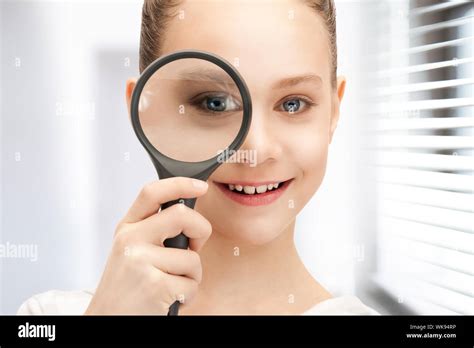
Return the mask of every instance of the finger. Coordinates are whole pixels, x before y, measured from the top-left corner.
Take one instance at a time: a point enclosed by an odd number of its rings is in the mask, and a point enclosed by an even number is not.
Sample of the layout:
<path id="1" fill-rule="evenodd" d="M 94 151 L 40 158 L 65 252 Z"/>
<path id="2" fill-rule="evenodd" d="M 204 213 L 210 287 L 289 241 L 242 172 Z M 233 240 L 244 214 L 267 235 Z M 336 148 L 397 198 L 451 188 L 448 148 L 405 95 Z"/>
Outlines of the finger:
<path id="1" fill-rule="evenodd" d="M 207 192 L 208 185 L 205 181 L 184 177 L 174 177 L 155 181 L 143 187 L 141 191 L 123 219 L 122 222 L 127 223 L 134 223 L 152 215 L 158 212 L 161 204 L 174 200 L 182 198 L 192 198 L 201 196 Z"/>
<path id="2" fill-rule="evenodd" d="M 202 281 L 202 271 L 201 260 L 199 254 L 191 250 L 186 250 L 174 248 L 164 248 L 149 244 L 139 248 L 140 251 L 145 258 L 149 260 L 153 266 L 168 274 L 179 276 L 184 276 L 194 280 L 199 283 Z"/>
<path id="3" fill-rule="evenodd" d="M 141 221 L 131 225 L 127 232 L 134 235 L 132 238 L 137 238 L 157 245 L 163 247 L 166 239 L 174 237 L 178 235 L 182 232 L 190 239 L 189 248 L 195 251 L 199 251 L 208 239 L 212 232 L 212 226 L 209 221 L 196 211 L 182 204 L 176 204 L 168 208 Z"/>

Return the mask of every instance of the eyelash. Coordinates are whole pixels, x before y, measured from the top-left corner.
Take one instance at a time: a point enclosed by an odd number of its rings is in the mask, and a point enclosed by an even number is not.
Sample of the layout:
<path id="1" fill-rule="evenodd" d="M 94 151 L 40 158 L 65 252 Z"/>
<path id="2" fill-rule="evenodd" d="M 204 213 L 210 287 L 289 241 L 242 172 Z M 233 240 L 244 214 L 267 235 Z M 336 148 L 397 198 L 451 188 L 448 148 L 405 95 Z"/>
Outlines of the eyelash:
<path id="1" fill-rule="evenodd" d="M 281 108 L 285 102 L 296 99 L 302 100 L 303 102 L 307 104 L 306 108 L 300 111 L 297 111 L 293 113 L 283 110 L 277 110 L 279 111 L 290 114 L 290 115 L 295 114 L 301 113 L 309 109 L 309 108 L 317 106 L 318 104 L 314 102 L 309 98 L 305 96 L 297 95 L 292 95 L 282 100 L 279 104 L 278 104 Z"/>
<path id="2" fill-rule="evenodd" d="M 202 106 L 203 102 L 207 99 L 205 98 L 213 97 L 217 97 L 222 96 L 222 93 L 218 92 L 203 92 L 194 97 L 190 99 L 189 103 L 194 107 L 203 112 L 217 116 L 223 116 L 227 113 L 231 112 L 233 111 L 216 111 L 205 109 Z M 230 96 L 233 100 L 238 102 L 233 96 Z M 241 110 L 241 105 L 236 105 L 240 108 L 236 111 Z"/>

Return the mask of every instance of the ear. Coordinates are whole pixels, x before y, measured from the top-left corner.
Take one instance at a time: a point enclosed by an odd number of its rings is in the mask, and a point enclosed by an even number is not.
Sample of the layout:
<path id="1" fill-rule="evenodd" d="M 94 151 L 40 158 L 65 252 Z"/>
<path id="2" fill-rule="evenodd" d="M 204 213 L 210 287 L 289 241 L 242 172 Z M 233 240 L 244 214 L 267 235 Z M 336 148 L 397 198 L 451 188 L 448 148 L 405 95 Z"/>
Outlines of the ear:
<path id="1" fill-rule="evenodd" d="M 340 114 L 340 105 L 342 101 L 344 95 L 346 83 L 346 78 L 343 76 L 338 76 L 337 79 L 336 94 L 333 98 L 333 106 L 331 118 L 330 122 L 330 126 L 329 143 L 333 142 L 332 141 L 333 135 L 338 123 Z"/>
<path id="2" fill-rule="evenodd" d="M 136 84 L 137 80 L 137 78 L 129 78 L 126 82 L 126 99 L 127 107 L 129 118 L 129 120 L 131 116 L 130 111 L 131 100 L 132 94 Z"/>

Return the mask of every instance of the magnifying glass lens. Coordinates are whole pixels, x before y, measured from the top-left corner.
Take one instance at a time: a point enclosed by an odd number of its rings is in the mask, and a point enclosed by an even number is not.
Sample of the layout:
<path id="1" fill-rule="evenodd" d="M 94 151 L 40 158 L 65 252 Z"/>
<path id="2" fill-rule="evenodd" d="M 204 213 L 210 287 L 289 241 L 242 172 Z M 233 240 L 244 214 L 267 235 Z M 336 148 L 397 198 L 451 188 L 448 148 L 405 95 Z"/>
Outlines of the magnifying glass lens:
<path id="1" fill-rule="evenodd" d="M 243 116 L 242 98 L 236 84 L 229 74 L 215 64 L 204 59 L 192 58 L 184 58 L 172 61 L 155 71 L 146 83 L 140 96 L 138 107 L 139 120 L 144 133 L 149 142 L 162 154 L 173 159 L 185 162 L 199 162 L 212 158 L 228 148 L 237 135 L 242 124 Z"/>

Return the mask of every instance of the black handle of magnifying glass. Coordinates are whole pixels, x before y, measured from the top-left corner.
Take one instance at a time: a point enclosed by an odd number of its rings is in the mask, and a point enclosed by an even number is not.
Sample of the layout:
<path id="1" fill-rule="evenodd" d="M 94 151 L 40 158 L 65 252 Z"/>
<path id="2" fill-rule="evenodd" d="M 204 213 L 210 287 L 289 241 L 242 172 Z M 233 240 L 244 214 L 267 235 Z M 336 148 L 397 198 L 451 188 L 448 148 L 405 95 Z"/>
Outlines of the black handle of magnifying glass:
<path id="1" fill-rule="evenodd" d="M 174 248 L 187 249 L 189 244 L 189 238 L 182 232 L 175 237 L 167 239 L 163 242 L 165 247 L 170 247 Z M 189 199 L 180 199 L 167 202 L 161 205 L 161 210 L 168 208 L 176 204 L 184 204 L 188 207 L 192 209 L 195 207 L 196 198 L 191 198 Z M 174 316 L 178 315 L 180 301 L 175 301 L 169 308 L 168 316 Z"/>

